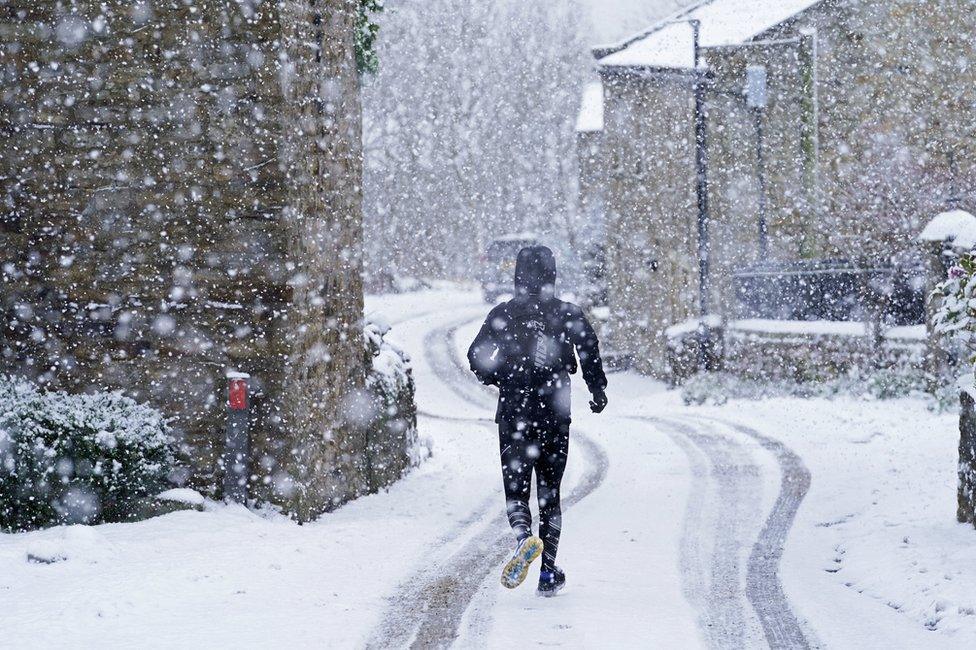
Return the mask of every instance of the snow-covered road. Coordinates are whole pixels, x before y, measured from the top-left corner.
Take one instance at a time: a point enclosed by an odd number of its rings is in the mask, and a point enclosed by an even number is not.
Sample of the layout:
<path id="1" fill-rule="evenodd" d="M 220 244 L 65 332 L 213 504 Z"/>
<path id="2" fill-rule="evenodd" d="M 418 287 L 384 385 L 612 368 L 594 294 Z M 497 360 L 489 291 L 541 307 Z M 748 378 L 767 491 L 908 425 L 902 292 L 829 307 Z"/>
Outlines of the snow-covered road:
<path id="1" fill-rule="evenodd" d="M 396 597 L 385 613 L 386 626 L 400 629 L 399 642 L 464 647 L 503 647 L 510 644 L 673 647 L 968 647 L 976 631 L 967 617 L 969 602 L 939 601 L 939 585 L 911 588 L 915 578 L 898 565 L 879 571 L 896 545 L 882 541 L 886 531 L 902 524 L 889 511 L 858 527 L 859 516 L 846 510 L 877 508 L 891 488 L 889 476 L 905 474 L 900 490 L 915 489 L 923 499 L 943 498 L 938 528 L 956 535 L 954 551 L 976 555 L 965 546 L 969 531 L 951 521 L 954 429 L 951 416 L 935 416 L 913 399 L 874 404 L 849 400 L 774 400 L 689 409 L 657 382 L 629 374 L 611 376 L 612 407 L 600 417 L 578 407 L 573 414 L 575 443 L 567 483 L 578 484 L 596 465 L 603 468 L 599 484 L 565 512 L 560 558 L 572 582 L 556 601 L 538 601 L 529 587 L 510 593 L 499 586 L 496 575 L 506 540 L 500 486 L 493 486 L 496 511 L 477 523 L 492 542 L 480 552 L 471 547 L 452 547 L 450 571 L 433 560 L 424 567 L 434 576 L 466 575 L 441 608 Z M 414 357 L 422 412 L 452 419 L 457 427 L 476 417 L 483 427 L 492 412 L 492 401 L 458 362 L 487 309 L 473 297 L 452 296 L 444 312 L 425 312 L 420 323 L 402 322 L 397 335 Z M 874 565 L 840 568 L 847 546 L 875 545 Z M 375 300 L 371 307 L 391 313 L 410 313 L 402 305 L 426 302 L 400 296 Z M 922 500 L 904 503 L 905 525 L 924 517 Z M 492 449 L 487 458 L 472 456 L 459 475 L 493 466 Z M 891 443 L 879 460 L 864 451 L 874 441 Z M 950 549 L 936 544 L 918 555 L 934 561 Z M 934 435 L 925 446 L 911 439 L 921 425 Z M 951 573 L 976 587 L 974 573 L 952 566 Z M 868 589 L 851 580 L 859 569 L 873 576 Z M 576 381 L 574 402 L 586 404 L 585 389 Z M 400 594 L 416 593 L 419 582 L 402 585 Z M 468 575 L 462 567 L 480 561 L 480 568 Z M 924 603 L 925 610 L 911 612 L 908 602 Z M 911 472 L 915 465 L 924 465 L 929 474 Z M 816 470 L 808 469 L 802 454 L 808 455 Z M 941 635 L 930 622 L 944 621 Z M 900 594 L 901 602 L 888 600 L 886 594 Z M 468 593 L 480 581 L 474 598 Z"/>
<path id="2" fill-rule="evenodd" d="M 496 506 L 497 516 L 463 547 L 448 548 L 443 560 L 434 559 L 404 587 L 369 644 L 373 647 L 443 647 L 457 641 L 462 646 L 502 644 L 532 637 L 546 643 L 604 643 L 615 636 L 620 643 L 655 640 L 670 644 L 704 642 L 713 647 L 761 646 L 764 635 L 777 647 L 809 647 L 780 587 L 777 572 L 782 543 L 810 477 L 800 462 L 783 467 L 793 500 L 780 496 L 763 529 L 764 466 L 754 459 L 752 448 L 760 441 L 783 447 L 750 430 L 697 419 L 635 418 L 610 425 L 616 435 L 595 443 L 590 430 L 608 430 L 593 420 L 574 429 L 574 455 L 583 457 L 584 471 L 567 498 L 569 529 L 603 557 L 571 575 L 575 583 L 590 581 L 619 591 L 614 609 L 620 620 L 608 637 L 607 617 L 593 615 L 597 602 L 578 603 L 581 613 L 561 612 L 573 592 L 567 589 L 558 603 L 547 603 L 540 616 L 538 603 L 507 613 L 512 620 L 504 623 L 497 615 L 514 596 L 498 588 L 497 571 L 512 543 L 501 508 Z M 486 309 L 479 304 L 468 313 L 453 308 L 448 323 L 428 328 L 421 347 L 414 350 L 418 376 L 441 385 L 420 398 L 421 409 L 428 417 L 457 408 L 457 402 L 491 414 L 495 396 L 476 382 L 460 361 L 462 349 Z M 647 540 L 629 563 L 618 554 L 621 538 L 600 533 L 634 521 L 634 499 L 643 504 L 659 498 L 659 474 L 610 464 L 605 445 L 619 453 L 622 440 L 639 443 L 638 457 L 669 441 L 686 456 L 689 471 L 681 478 L 692 478 L 684 516 L 657 518 L 623 530 L 635 544 L 637 534 Z M 659 566 L 638 557 L 660 539 L 679 540 L 680 575 L 666 601 L 650 609 L 634 574 L 646 572 L 657 573 Z M 609 473 L 628 486 L 607 492 L 611 499 L 631 507 L 616 521 L 589 521 L 582 515 L 577 523 L 573 506 L 600 490 Z M 662 620 L 685 622 L 685 629 L 660 624 Z M 609 595 L 592 590 L 588 600 L 598 601 Z M 527 623 L 539 629 L 529 636 L 524 629 Z M 674 557 L 674 547 L 658 555 Z M 670 536 L 659 535 L 666 526 L 672 528 Z M 586 404 L 585 395 L 577 394 L 576 402 Z M 450 420 L 460 425 L 465 421 L 455 415 Z M 655 588 L 658 580 L 651 578 L 646 586 Z M 783 457 L 795 458 L 784 448 Z M 409 331 L 409 321 L 399 324 Z M 577 412 L 577 421 L 588 419 Z"/>
<path id="3" fill-rule="evenodd" d="M 0 537 L 0 647 L 500 647 L 521 646 L 694 648 L 789 647 L 967 648 L 976 643 L 976 531 L 953 523 L 953 416 L 934 416 L 918 401 L 868 402 L 783 399 L 689 408 L 657 382 L 631 374 L 611 375 L 611 406 L 601 417 L 589 413 L 581 381 L 574 384 L 574 427 L 564 493 L 568 494 L 559 562 L 567 572 L 569 585 L 556 599 L 538 599 L 531 582 L 512 592 L 500 587 L 497 574 L 510 542 L 502 497 L 492 397 L 465 372 L 459 358 L 487 309 L 474 291 L 444 288 L 415 294 L 370 297 L 367 310 L 396 324 L 390 337 L 413 356 L 422 434 L 430 439 L 434 456 L 386 492 L 360 499 L 310 525 L 298 526 L 277 515 L 210 503 L 205 513 L 181 512 L 137 524 L 73 527 Z M 59 547 L 68 560 L 50 565 L 29 563 L 26 555 L 39 545 Z"/>

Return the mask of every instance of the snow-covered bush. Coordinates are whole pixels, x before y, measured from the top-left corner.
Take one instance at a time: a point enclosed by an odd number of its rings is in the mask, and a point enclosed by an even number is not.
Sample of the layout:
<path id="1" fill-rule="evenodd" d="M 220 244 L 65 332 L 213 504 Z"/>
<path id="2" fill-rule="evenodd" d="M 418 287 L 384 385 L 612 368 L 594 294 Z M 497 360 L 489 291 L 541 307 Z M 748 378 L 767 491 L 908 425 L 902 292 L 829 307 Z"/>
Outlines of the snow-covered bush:
<path id="1" fill-rule="evenodd" d="M 939 334 L 955 340 L 964 346 L 970 363 L 976 361 L 976 298 L 973 294 L 976 289 L 976 256 L 971 252 L 962 256 L 957 263 L 949 269 L 948 277 L 933 290 L 932 299 L 939 301 L 934 320 L 935 329 Z"/>
<path id="2" fill-rule="evenodd" d="M 928 378 L 921 369 L 900 366 L 867 371 L 855 370 L 846 375 L 825 381 L 811 382 L 780 378 L 772 379 L 745 378 L 722 372 L 698 373 L 689 378 L 681 387 L 681 397 L 687 405 L 723 405 L 730 399 L 757 400 L 776 397 L 821 398 L 852 397 L 870 400 L 882 400 L 916 396 L 928 399 L 932 410 L 941 411 L 947 410 L 949 404 L 942 393 L 932 396 L 927 392 Z"/>
<path id="3" fill-rule="evenodd" d="M 415 386 L 408 355 L 384 339 L 390 329 L 389 325 L 382 322 L 368 322 L 364 331 L 368 373 L 366 386 L 370 394 L 372 418 L 368 425 L 369 437 L 367 453 L 370 463 L 370 482 L 373 489 L 383 487 L 398 479 L 408 467 L 417 465 L 429 454 L 429 450 L 418 441 L 415 398 Z"/>
<path id="4" fill-rule="evenodd" d="M 62 523 L 96 523 L 131 519 L 137 500 L 156 494 L 168 486 L 168 478 L 175 468 L 177 447 L 166 420 L 159 412 L 117 393 L 102 393 L 91 395 L 71 395 L 61 392 L 44 392 L 25 380 L 0 375 L 0 530 L 26 530 Z"/>

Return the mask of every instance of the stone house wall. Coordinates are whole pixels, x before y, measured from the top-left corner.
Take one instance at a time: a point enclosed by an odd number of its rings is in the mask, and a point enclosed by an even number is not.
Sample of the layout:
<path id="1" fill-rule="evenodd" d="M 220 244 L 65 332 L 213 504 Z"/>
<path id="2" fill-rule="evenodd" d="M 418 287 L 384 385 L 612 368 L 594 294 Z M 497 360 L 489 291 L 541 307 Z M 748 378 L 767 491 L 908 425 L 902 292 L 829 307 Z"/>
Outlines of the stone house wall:
<path id="1" fill-rule="evenodd" d="M 583 216 L 585 224 L 603 224 L 605 213 L 605 197 L 603 181 L 606 173 L 606 163 L 604 157 L 604 148 L 602 142 L 602 131 L 579 132 L 576 137 L 576 150 L 578 166 L 579 200 L 578 208 L 579 214 Z"/>
<path id="2" fill-rule="evenodd" d="M 0 160 L 0 314 L 6 316 L 0 337 L 0 371 L 31 375 L 54 387 L 80 391 L 117 387 L 172 414 L 192 453 L 196 484 L 206 489 L 218 484 L 227 370 L 250 372 L 254 391 L 252 492 L 307 518 L 359 494 L 369 487 L 364 471 L 366 432 L 343 414 L 364 386 L 361 268 L 361 166 L 358 79 L 352 54 L 354 6 L 341 0 L 234 1 L 0 0 L 0 128 L 5 144 Z"/>
<path id="3" fill-rule="evenodd" d="M 604 142 L 607 170 L 606 186 L 608 292 L 611 298 L 608 347 L 627 352 L 640 370 L 656 375 L 665 371 L 665 350 L 663 337 L 646 335 L 686 319 L 690 315 L 697 285 L 697 267 L 694 262 L 695 241 L 694 186 L 687 186 L 682 179 L 694 178 L 693 125 L 682 117 L 689 114 L 693 97 L 687 78 L 680 75 L 645 78 L 627 74 L 604 74 L 605 116 Z"/>
<path id="4" fill-rule="evenodd" d="M 731 305 L 730 274 L 758 260 L 758 193 L 754 122 L 743 96 L 746 65 L 767 65 L 770 104 L 765 114 L 768 219 L 772 260 L 833 257 L 886 262 L 894 253 L 914 251 L 914 240 L 926 216 L 941 211 L 955 192 L 965 207 L 976 199 L 976 138 L 976 66 L 972 66 L 976 14 L 965 0 L 914 1 L 906 0 L 826 0 L 758 38 L 774 45 L 706 49 L 703 56 L 711 72 L 708 96 L 708 133 L 712 311 L 727 313 Z M 611 310 L 620 336 L 612 343 L 635 356 L 641 369 L 657 372 L 665 328 L 697 312 L 697 246 L 693 131 L 692 78 L 671 72 L 601 68 L 606 94 L 605 155 L 613 166 L 604 180 L 612 227 L 608 239 L 616 271 L 611 288 Z M 645 262 L 663 248 L 674 260 L 651 276 L 642 269 Z"/>

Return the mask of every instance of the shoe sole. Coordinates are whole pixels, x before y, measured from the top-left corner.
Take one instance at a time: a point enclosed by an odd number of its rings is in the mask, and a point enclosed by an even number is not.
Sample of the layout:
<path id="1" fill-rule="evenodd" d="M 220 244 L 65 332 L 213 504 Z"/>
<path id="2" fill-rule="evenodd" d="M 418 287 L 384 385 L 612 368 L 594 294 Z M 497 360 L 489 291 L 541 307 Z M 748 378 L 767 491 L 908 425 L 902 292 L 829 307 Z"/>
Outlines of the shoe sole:
<path id="1" fill-rule="evenodd" d="M 513 589 L 517 587 L 526 579 L 530 565 L 543 553 L 543 543 L 540 538 L 533 536 L 528 538 L 518 553 L 512 557 L 504 567 L 501 578 L 501 584 L 508 589 Z"/>

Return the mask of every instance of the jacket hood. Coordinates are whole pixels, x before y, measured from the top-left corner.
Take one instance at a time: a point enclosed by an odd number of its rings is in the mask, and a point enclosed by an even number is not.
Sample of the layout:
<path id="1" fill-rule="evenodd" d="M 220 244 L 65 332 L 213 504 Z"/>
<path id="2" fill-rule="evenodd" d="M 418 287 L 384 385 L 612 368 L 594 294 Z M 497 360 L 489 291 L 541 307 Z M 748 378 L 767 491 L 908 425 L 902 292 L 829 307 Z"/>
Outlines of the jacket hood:
<path id="1" fill-rule="evenodd" d="M 548 247 L 536 245 L 523 248 L 518 254 L 515 272 L 515 287 L 517 295 L 529 294 L 536 295 L 542 293 L 544 287 L 549 286 L 550 291 L 554 290 L 556 278 L 556 262 L 552 251 Z"/>

